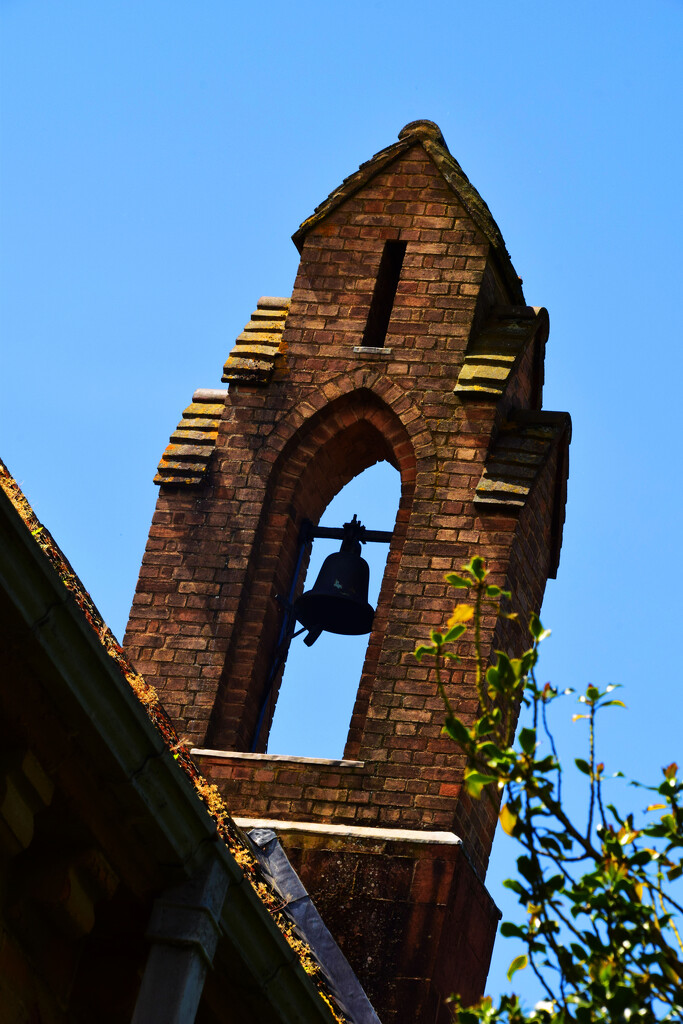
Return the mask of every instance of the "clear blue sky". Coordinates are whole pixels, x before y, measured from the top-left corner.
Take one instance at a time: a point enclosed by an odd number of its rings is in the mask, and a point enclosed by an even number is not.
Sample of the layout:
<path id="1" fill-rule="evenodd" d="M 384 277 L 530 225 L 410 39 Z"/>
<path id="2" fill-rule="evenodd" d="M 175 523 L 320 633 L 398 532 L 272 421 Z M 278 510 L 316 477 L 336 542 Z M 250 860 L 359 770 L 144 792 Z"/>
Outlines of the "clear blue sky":
<path id="1" fill-rule="evenodd" d="M 551 322 L 544 406 L 571 412 L 574 421 L 567 525 L 559 576 L 548 588 L 543 617 L 553 630 L 541 672 L 562 687 L 587 682 L 623 682 L 629 711 L 619 715 L 605 739 L 605 761 L 631 774 L 652 777 L 659 765 L 681 757 L 680 633 L 681 363 L 683 2 L 677 1 L 462 0 L 236 4 L 171 0 L 0 0 L 2 436 L 0 453 L 75 566 L 117 636 L 123 632 L 156 495 L 151 479 L 167 438 L 196 387 L 219 386 L 223 361 L 260 295 L 290 293 L 298 259 L 289 235 L 333 187 L 415 118 L 434 119 L 500 225 L 530 304 L 548 306 Z M 496 899 L 513 851 L 502 845 L 488 880 Z M 503 948 L 489 981 L 492 992 L 503 988 L 501 966 L 512 954 Z M 382 515 L 365 493 L 361 516 L 376 527 Z M 321 736 L 316 720 L 304 722 L 308 735 Z"/>

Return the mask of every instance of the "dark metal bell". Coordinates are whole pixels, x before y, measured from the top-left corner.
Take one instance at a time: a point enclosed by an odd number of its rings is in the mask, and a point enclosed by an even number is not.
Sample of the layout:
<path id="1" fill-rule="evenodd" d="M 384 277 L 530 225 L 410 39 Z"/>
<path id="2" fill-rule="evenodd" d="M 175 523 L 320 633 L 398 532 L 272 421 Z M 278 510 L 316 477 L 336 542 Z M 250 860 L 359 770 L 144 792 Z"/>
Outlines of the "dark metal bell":
<path id="1" fill-rule="evenodd" d="M 375 611 L 368 602 L 369 566 L 360 554 L 360 548 L 354 515 L 354 523 L 344 525 L 352 528 L 342 543 L 341 550 L 328 556 L 324 561 L 315 583 L 311 590 L 304 593 L 294 604 L 294 615 L 299 622 L 310 631 L 306 641 L 310 644 L 324 631 L 345 635 L 358 635 L 370 632 Z"/>

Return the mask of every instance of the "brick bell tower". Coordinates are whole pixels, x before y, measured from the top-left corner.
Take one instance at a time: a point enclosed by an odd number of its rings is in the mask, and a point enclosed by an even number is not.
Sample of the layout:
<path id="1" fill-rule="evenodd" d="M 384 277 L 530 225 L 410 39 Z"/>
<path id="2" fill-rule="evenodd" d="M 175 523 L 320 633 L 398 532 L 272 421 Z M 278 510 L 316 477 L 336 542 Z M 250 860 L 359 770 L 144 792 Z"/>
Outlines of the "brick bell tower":
<path id="1" fill-rule="evenodd" d="M 449 152 L 437 124 L 418 120 L 341 184 L 293 234 L 301 259 L 291 298 L 262 298 L 224 366 L 225 390 L 197 390 L 162 459 L 156 479 L 160 492 L 126 636 L 127 650 L 191 742 L 204 773 L 218 785 L 242 825 L 266 823 L 274 829 L 385 1024 L 446 1021 L 443 999 L 455 990 L 469 1000 L 482 993 L 499 914 L 483 883 L 496 820 L 489 801 L 471 802 L 461 791 L 463 757 L 441 731 L 445 712 L 429 665 L 411 657 L 416 643 L 449 615 L 454 597 L 443 576 L 479 553 L 493 570 L 494 581 L 514 591 L 521 620 L 541 605 L 546 579 L 556 574 L 564 515 L 570 426 L 569 415 L 540 411 L 548 312 L 525 304 L 521 284 L 490 211 Z M 317 522 L 331 499 L 351 478 L 383 458 L 400 471 L 402 494 L 343 759 L 330 760 L 247 753 L 266 749 L 268 718 L 255 736 L 284 613 L 275 596 L 289 592 L 295 572 L 302 521 Z M 467 663 L 450 679 L 450 698 L 461 714 L 474 713 L 477 699 Z M 524 643 L 520 627 L 492 620 L 485 623 L 489 648 Z"/>

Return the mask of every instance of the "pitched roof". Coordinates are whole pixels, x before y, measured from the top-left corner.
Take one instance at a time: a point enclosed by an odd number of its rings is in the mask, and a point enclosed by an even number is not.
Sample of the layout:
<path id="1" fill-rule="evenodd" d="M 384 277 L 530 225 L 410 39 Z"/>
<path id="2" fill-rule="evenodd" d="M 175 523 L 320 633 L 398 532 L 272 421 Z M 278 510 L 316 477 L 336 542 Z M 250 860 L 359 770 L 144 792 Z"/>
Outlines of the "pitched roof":
<path id="1" fill-rule="evenodd" d="M 499 260 L 501 269 L 515 301 L 524 304 L 521 282 L 513 267 L 501 233 L 487 205 L 450 152 L 438 125 L 428 120 L 418 120 L 409 123 L 400 131 L 397 142 L 382 150 L 360 166 L 358 170 L 349 176 L 315 209 L 314 213 L 303 222 L 292 237 L 300 252 L 307 232 L 395 160 L 415 145 L 421 145 L 476 225 L 489 241 Z"/>
<path id="2" fill-rule="evenodd" d="M 314 951 L 303 941 L 297 924 L 264 873 L 259 860 L 230 815 L 216 787 L 201 774 L 152 686 L 138 673 L 104 621 L 86 589 L 47 528 L 39 520 L 15 479 L 0 459 L 0 525 L 2 533 L 0 579 L 3 591 L 9 581 L 21 588 L 15 599 L 21 615 L 37 616 L 31 631 L 38 646 L 44 631 L 49 643 L 55 643 L 65 658 L 74 658 L 76 676 L 82 693 L 102 695 L 103 705 L 86 709 L 94 731 L 116 758 L 122 748 L 135 766 L 128 788 L 138 794 L 144 790 L 147 764 L 152 764 L 151 783 L 155 798 L 161 797 L 165 818 L 159 811 L 158 828 L 172 828 L 175 845 L 187 854 L 189 824 L 203 804 L 224 847 L 234 873 L 249 896 L 241 901 L 256 910 L 257 924 L 272 934 L 275 925 L 276 948 L 283 952 L 282 939 L 286 942 L 286 961 L 264 965 L 265 971 L 286 973 L 289 962 L 297 968 L 291 984 L 313 986 L 316 999 L 304 992 L 302 1005 L 311 1006 L 311 1020 L 343 1023 L 351 1020 L 336 1004 L 327 976 Z M 95 653 L 98 665 L 104 666 L 104 674 L 94 675 L 72 637 L 61 636 L 53 611 L 63 606 L 75 621 L 78 634 Z M 163 785 L 167 774 L 184 775 L 194 790 L 191 809 L 176 806 Z M 27 551 L 51 589 L 47 612 L 35 593 L 29 602 L 24 592 L 36 584 L 21 559 Z M 131 710 L 129 700 L 117 700 L 128 687 L 137 700 L 133 702 L 137 730 L 133 732 L 129 719 L 115 722 L 113 708 Z M 156 748 L 141 755 L 134 744 L 148 737 L 150 722 L 156 731 Z M 214 838 L 204 826 L 202 842 L 210 835 L 210 849 L 216 849 Z M 240 927 L 250 924 L 236 905 Z M 186 802 L 188 792 L 176 777 L 176 785 Z M 283 1019 L 298 1019 L 294 1002 L 291 1016 L 283 1012 Z M 60 599 L 53 600 L 55 584 Z M 228 905 L 225 914 L 234 913 Z"/>

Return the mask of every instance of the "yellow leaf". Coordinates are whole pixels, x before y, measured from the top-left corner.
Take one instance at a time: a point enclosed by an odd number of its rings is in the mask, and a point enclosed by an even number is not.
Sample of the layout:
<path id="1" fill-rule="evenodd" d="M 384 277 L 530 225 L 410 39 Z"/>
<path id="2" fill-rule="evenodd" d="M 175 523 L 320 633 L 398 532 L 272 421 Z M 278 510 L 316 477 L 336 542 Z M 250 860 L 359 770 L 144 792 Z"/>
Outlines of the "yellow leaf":
<path id="1" fill-rule="evenodd" d="M 459 604 L 454 610 L 447 623 L 448 627 L 452 628 L 457 625 L 470 621 L 473 617 L 474 613 L 474 609 L 471 605 Z"/>
<path id="2" fill-rule="evenodd" d="M 529 961 L 527 954 L 521 954 L 513 959 L 507 972 L 507 977 L 508 981 L 511 981 L 512 977 L 518 970 L 523 969 L 528 965 Z"/>
<path id="3" fill-rule="evenodd" d="M 513 831 L 518 817 L 511 811 L 508 804 L 504 804 L 501 809 L 499 816 L 501 826 L 506 833 L 511 836 L 513 835 Z"/>

